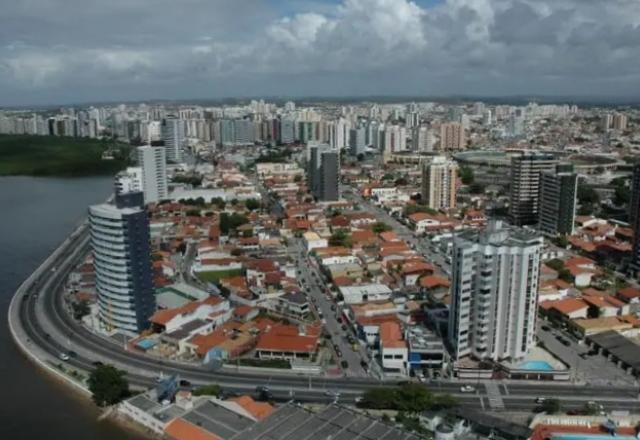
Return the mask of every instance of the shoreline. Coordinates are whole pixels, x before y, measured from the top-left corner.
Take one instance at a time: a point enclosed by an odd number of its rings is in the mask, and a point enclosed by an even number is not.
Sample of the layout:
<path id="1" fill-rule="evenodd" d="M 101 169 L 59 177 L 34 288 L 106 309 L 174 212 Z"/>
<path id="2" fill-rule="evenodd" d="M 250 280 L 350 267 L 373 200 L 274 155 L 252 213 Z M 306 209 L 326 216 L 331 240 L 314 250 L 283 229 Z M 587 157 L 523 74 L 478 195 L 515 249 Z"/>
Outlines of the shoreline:
<path id="1" fill-rule="evenodd" d="M 80 233 L 87 225 L 83 222 L 72 231 L 16 289 L 9 303 L 7 310 L 7 319 L 10 336 L 19 353 L 32 363 L 36 369 L 36 373 L 41 373 L 57 387 L 66 392 L 68 396 L 75 400 L 80 400 L 84 403 L 89 403 L 90 407 L 83 408 L 83 410 L 90 412 L 96 423 L 112 423 L 120 429 L 149 440 L 154 439 L 143 428 L 131 421 L 124 420 L 118 413 L 117 409 L 107 416 L 103 418 L 105 410 L 98 407 L 93 403 L 89 389 L 83 384 L 71 377 L 51 363 L 48 359 L 40 357 L 36 352 L 38 347 L 29 347 L 29 342 L 25 342 L 19 334 L 23 330 L 17 309 L 27 289 L 33 282 L 35 278 L 45 273 L 45 269 L 56 256 L 68 245 L 70 240 Z M 85 371 L 80 372 L 84 374 L 89 374 Z"/>

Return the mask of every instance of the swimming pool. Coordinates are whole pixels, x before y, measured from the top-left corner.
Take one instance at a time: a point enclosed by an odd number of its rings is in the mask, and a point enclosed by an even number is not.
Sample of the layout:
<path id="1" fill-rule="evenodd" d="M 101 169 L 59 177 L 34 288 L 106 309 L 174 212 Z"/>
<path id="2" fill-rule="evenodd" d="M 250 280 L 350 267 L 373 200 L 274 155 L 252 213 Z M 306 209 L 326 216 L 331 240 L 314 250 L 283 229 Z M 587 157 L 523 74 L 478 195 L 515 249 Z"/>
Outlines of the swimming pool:
<path id="1" fill-rule="evenodd" d="M 555 370 L 548 362 L 544 361 L 526 361 L 519 365 L 518 368 L 523 370 L 550 371 Z"/>

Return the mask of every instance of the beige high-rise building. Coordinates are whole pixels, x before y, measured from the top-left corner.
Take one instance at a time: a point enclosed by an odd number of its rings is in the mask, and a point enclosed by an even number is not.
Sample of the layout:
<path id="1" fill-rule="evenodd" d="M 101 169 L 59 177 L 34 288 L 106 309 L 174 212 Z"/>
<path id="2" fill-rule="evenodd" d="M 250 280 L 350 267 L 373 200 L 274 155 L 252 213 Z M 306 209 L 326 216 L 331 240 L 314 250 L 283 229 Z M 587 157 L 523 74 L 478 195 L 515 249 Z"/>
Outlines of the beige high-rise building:
<path id="1" fill-rule="evenodd" d="M 440 150 L 460 150 L 465 148 L 466 144 L 465 132 L 462 124 L 455 122 L 450 123 L 443 123 L 440 127 Z"/>
<path id="2" fill-rule="evenodd" d="M 450 160 L 443 156 L 436 156 L 423 164 L 422 173 L 422 202 L 431 209 L 442 210 L 452 209 L 456 207 L 456 184 L 458 167 L 455 161 Z"/>
<path id="3" fill-rule="evenodd" d="M 616 113 L 613 117 L 613 128 L 614 130 L 623 131 L 627 129 L 628 119 L 628 117 L 624 114 L 620 113 Z"/>

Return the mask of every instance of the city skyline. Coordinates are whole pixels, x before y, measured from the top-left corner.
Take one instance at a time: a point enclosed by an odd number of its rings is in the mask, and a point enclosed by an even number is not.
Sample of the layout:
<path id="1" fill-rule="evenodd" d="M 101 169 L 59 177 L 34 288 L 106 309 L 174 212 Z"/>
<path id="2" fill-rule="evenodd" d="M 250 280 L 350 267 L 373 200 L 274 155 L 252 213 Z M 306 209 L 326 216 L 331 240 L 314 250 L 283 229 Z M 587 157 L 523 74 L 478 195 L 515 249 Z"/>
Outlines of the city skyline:
<path id="1" fill-rule="evenodd" d="M 355 0 L 294 2 L 253 0 L 239 13 L 232 1 L 202 2 L 195 0 L 186 5 L 163 3 L 153 5 L 144 1 L 77 7 L 55 0 L 36 0 L 28 5 L 8 5 L 3 12 L 0 55 L 0 91 L 4 97 L 3 105 L 38 105 L 77 102 L 162 99 L 212 99 L 239 96 L 421 96 L 473 95 L 478 96 L 544 95 L 631 98 L 628 91 L 638 89 L 637 46 L 634 42 L 640 5 L 626 0 L 616 0 L 616 8 L 605 7 L 605 3 L 571 0 L 538 2 L 510 0 L 493 1 L 471 0 L 424 1 Z"/>

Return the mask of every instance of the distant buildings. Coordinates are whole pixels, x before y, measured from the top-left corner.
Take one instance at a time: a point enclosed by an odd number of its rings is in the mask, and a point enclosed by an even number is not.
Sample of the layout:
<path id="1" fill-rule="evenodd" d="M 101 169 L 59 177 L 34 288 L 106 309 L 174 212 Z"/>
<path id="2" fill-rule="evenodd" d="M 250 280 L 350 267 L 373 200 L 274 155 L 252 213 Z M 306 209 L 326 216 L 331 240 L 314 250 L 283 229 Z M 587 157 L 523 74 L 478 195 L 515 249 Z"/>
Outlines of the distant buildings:
<path id="1" fill-rule="evenodd" d="M 602 115 L 601 124 L 601 128 L 605 131 L 612 129 L 619 131 L 623 131 L 627 129 L 628 121 L 628 116 L 622 113 L 606 113 Z"/>
<path id="2" fill-rule="evenodd" d="M 98 314 L 101 324 L 107 332 L 116 331 L 132 335 L 137 334 L 147 327 L 149 317 L 155 312 L 155 301 L 152 280 L 150 249 L 149 220 L 146 210 L 143 206 L 143 193 L 137 192 L 115 196 L 115 204 L 103 204 L 91 206 L 89 210 L 89 218 L 91 241 L 96 277 L 96 288 L 98 296 Z"/>
<path id="3" fill-rule="evenodd" d="M 464 231 L 455 236 L 453 248 L 452 281 L 452 300 L 449 321 L 449 338 L 455 359 L 470 356 L 479 359 L 490 359 L 496 361 L 504 359 L 518 359 L 525 356 L 534 343 L 541 247 L 543 239 L 534 233 L 516 228 L 508 228 L 500 222 L 492 222 L 485 231 Z"/>
<path id="4" fill-rule="evenodd" d="M 166 163 L 166 151 L 163 147 L 143 146 L 137 148 L 138 158 L 138 163 L 141 169 L 142 190 L 144 194 L 145 203 L 154 203 L 168 198 L 168 189 Z"/>
<path id="5" fill-rule="evenodd" d="M 184 144 L 184 139 L 185 135 L 184 132 L 183 121 L 174 117 L 168 117 L 163 119 L 161 125 L 161 135 L 166 151 L 166 160 L 178 164 L 182 159 L 182 148 Z"/>
<path id="6" fill-rule="evenodd" d="M 115 194 L 123 194 L 131 192 L 138 192 L 143 191 L 142 167 L 129 167 L 115 176 Z"/>
<path id="7" fill-rule="evenodd" d="M 339 152 L 326 144 L 309 144 L 308 181 L 309 188 L 312 194 L 320 201 L 336 201 L 340 199 L 339 178 L 340 180 L 340 159 Z"/>
<path id="8" fill-rule="evenodd" d="M 419 152 L 428 152 L 433 150 L 433 143 L 434 145 L 433 137 L 428 128 L 428 127 L 423 125 L 414 127 L 412 131 L 412 142 L 413 150 Z"/>
<path id="9" fill-rule="evenodd" d="M 437 210 L 443 209 L 444 210 L 455 208 L 456 204 L 456 192 L 457 164 L 443 156 L 436 156 L 423 164 L 422 171 L 422 202 L 430 208 Z"/>
<path id="10" fill-rule="evenodd" d="M 548 154 L 532 152 L 528 152 L 512 158 L 511 163 L 511 188 L 509 212 L 511 223 L 518 226 L 537 224 L 538 216 L 539 197 L 541 173 L 545 171 L 553 170 L 556 164 L 556 160 L 552 155 Z"/>
<path id="11" fill-rule="evenodd" d="M 557 164 L 555 170 L 543 171 L 540 178 L 540 189 L 539 212 L 538 228 L 543 233 L 550 236 L 563 235 L 572 235 L 574 231 L 574 222 L 576 210 L 576 201 L 578 176 L 574 171 L 573 164 Z"/>
<path id="12" fill-rule="evenodd" d="M 365 153 L 366 143 L 366 131 L 365 127 L 360 127 L 349 130 L 349 143 L 350 151 L 351 155 L 356 156 L 360 155 Z"/>
<path id="13" fill-rule="evenodd" d="M 630 266 L 633 273 L 636 277 L 640 272 L 640 164 L 636 164 L 633 169 L 633 174 L 631 182 L 631 198 L 629 210 L 629 216 L 630 224 L 633 230 L 633 249 Z"/>
<path id="14" fill-rule="evenodd" d="M 440 150 L 461 150 L 465 148 L 466 144 L 465 131 L 463 125 L 457 122 L 450 123 L 443 123 L 440 127 Z"/>

